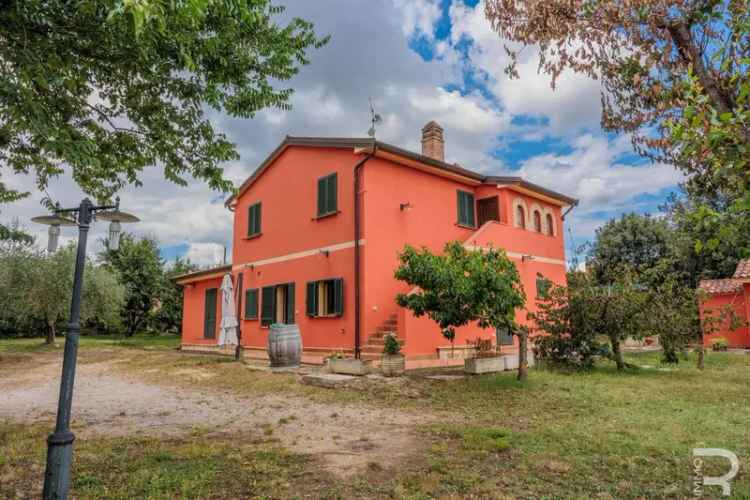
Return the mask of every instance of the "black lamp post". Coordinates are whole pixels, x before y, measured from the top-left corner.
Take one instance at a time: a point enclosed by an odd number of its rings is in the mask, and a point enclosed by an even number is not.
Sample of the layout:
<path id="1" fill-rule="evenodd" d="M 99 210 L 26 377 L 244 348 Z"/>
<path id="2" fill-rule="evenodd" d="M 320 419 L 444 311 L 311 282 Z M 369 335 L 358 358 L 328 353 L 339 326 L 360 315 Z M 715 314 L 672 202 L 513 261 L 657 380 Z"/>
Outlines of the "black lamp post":
<path id="1" fill-rule="evenodd" d="M 55 431 L 48 437 L 48 448 L 43 495 L 44 500 L 59 499 L 63 500 L 67 498 L 70 482 L 70 471 L 72 460 L 72 444 L 75 438 L 69 427 L 80 329 L 80 310 L 88 231 L 93 218 L 111 221 L 109 245 L 115 251 L 119 246 L 120 222 L 138 222 L 137 217 L 119 211 L 119 197 L 114 205 L 95 206 L 87 197 L 77 208 L 55 210 L 55 215 L 35 217 L 32 221 L 50 226 L 48 252 L 55 252 L 60 225 L 78 225 L 79 233 L 69 322 L 65 340 L 63 364 Z"/>

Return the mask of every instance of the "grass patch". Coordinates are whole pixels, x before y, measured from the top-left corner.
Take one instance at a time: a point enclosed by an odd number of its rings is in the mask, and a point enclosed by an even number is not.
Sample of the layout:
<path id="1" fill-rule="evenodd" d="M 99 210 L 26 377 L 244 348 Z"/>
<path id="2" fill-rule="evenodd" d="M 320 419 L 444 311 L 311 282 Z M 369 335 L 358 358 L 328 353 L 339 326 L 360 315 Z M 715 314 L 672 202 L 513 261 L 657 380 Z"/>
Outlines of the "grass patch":
<path id="1" fill-rule="evenodd" d="M 88 348 L 92 349 L 113 347 L 120 348 L 155 350 L 171 350 L 180 346 L 180 337 L 176 335 L 150 335 L 140 334 L 129 337 L 114 335 L 80 335 L 79 340 L 79 348 Z M 62 351 L 65 340 L 64 336 L 58 336 L 54 345 L 45 344 L 44 339 L 38 338 L 0 339 L 0 353 L 37 353 Z"/>
<path id="2" fill-rule="evenodd" d="M 732 483 L 734 498 L 750 498 L 750 434 L 746 419 L 750 412 L 747 389 L 750 378 L 750 356 L 708 352 L 705 371 L 696 370 L 694 356 L 676 366 L 662 365 L 658 353 L 628 354 L 627 361 L 642 368 L 619 372 L 608 362 L 587 373 L 532 369 L 527 383 L 516 382 L 514 373 L 479 376 L 450 381 L 433 381 L 418 375 L 401 384 L 371 384 L 359 389 L 329 390 L 298 384 L 294 375 L 273 374 L 251 370 L 227 358 L 184 354 L 162 349 L 130 355 L 129 346 L 102 354 L 113 344 L 82 344 L 82 358 L 122 356 L 123 361 L 112 367 L 160 383 L 193 388 L 198 383 L 183 376 L 186 370 L 204 370 L 214 375 L 199 382 L 201 389 L 209 388 L 243 396 L 280 395 L 361 407 L 368 405 L 407 410 L 434 416 L 434 422 L 420 427 L 419 437 L 425 451 L 394 471 L 374 462 L 363 475 L 343 481 L 333 480 L 314 463 L 257 440 L 270 441 L 287 426 L 306 421 L 303 413 L 285 415 L 272 425 L 257 429 L 254 445 L 234 436 L 212 441 L 204 432 L 171 442 L 142 438 L 76 441 L 76 495 L 80 498 L 165 498 L 199 496 L 217 498 L 244 497 L 383 498 L 686 498 L 690 496 L 693 447 L 728 448 L 741 458 L 741 473 Z M 9 424 L 0 428 L 0 497 L 7 496 L 7 485 L 24 485 L 13 477 L 41 477 L 44 455 L 44 440 L 49 429 Z M 0 341 L 0 354 L 12 352 L 23 358 L 0 358 L 0 369 L 21 369 L 38 351 L 7 347 L 16 341 Z M 721 460 L 706 463 L 706 472 L 718 476 L 727 469 Z M 719 490 L 709 486 L 704 493 L 718 497 Z"/>
<path id="3" fill-rule="evenodd" d="M 139 437 L 111 439 L 84 439 L 75 441 L 72 491 L 78 499 L 179 498 L 288 498 L 304 488 L 314 492 L 317 488 L 326 486 L 328 479 L 312 469 L 309 460 L 256 440 L 252 436 L 234 437 L 230 442 L 224 438 L 212 438 L 201 433 L 175 440 Z M 0 498 L 33 497 L 41 494 L 45 455 L 45 439 L 49 429 L 39 426 L 0 423 Z"/>

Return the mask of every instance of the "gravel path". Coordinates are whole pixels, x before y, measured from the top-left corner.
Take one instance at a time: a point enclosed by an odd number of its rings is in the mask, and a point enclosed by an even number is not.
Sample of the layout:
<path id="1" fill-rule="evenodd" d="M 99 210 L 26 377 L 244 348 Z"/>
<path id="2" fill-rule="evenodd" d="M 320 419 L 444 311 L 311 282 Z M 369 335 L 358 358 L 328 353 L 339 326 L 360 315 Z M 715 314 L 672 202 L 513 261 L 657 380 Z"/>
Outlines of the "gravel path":
<path id="1" fill-rule="evenodd" d="M 413 426 L 426 420 L 419 416 L 398 411 L 319 403 L 301 397 L 266 396 L 246 400 L 232 394 L 201 389 L 198 381 L 195 389 L 184 389 L 144 382 L 136 377 L 113 369 L 114 361 L 79 364 L 74 392 L 73 415 L 73 431 L 82 438 L 93 435 L 125 436 L 136 433 L 173 437 L 189 433 L 194 427 L 211 428 L 224 434 L 235 432 L 270 433 L 286 448 L 294 452 L 314 455 L 326 469 L 344 477 L 359 472 L 373 462 L 385 467 L 393 466 L 406 458 L 418 445 Z M 0 419 L 9 419 L 23 422 L 48 421 L 52 424 L 58 396 L 61 354 L 47 357 L 46 363 L 18 363 L 0 369 Z"/>

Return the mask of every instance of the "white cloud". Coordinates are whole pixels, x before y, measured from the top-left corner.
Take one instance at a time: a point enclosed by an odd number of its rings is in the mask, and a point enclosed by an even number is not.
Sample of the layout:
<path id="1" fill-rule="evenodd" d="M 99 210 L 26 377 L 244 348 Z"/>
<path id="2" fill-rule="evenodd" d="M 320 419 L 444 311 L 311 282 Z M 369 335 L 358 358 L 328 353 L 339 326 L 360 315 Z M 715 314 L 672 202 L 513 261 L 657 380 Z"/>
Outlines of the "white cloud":
<path id="1" fill-rule="evenodd" d="M 435 40 L 435 27 L 441 16 L 439 0 L 394 0 L 385 3 L 366 0 L 289 0 L 286 15 L 313 20 L 317 33 L 333 35 L 329 44 L 310 54 L 311 63 L 285 85 L 294 88 L 291 111 L 265 110 L 249 121 L 212 113 L 211 121 L 235 143 L 242 159 L 225 166 L 225 176 L 239 185 L 286 135 L 363 137 L 370 125 L 369 97 L 384 120 L 378 127 L 377 138 L 419 152 L 421 127 L 429 120 L 437 120 L 446 130 L 446 159 L 475 170 L 498 174 L 503 169 L 502 148 L 515 140 L 540 141 L 551 136 L 572 147 L 570 154 L 541 154 L 522 161 L 520 173 L 535 183 L 581 198 L 581 206 L 573 212 L 575 226 L 590 235 L 598 222 L 595 212 L 631 207 L 633 198 L 642 193 L 655 193 L 681 179 L 672 168 L 662 165 L 632 167 L 620 159 L 631 151 L 627 139 L 607 140 L 599 130 L 599 84 L 575 75 L 563 76 L 555 93 L 550 89 L 548 76 L 536 74 L 537 54 L 531 47 L 523 52 L 520 62 L 521 80 L 510 81 L 503 71 L 508 61 L 501 42 L 484 17 L 483 2 L 472 8 L 456 0 L 450 8 L 451 34 L 447 40 Z M 224 245 L 231 245 L 232 214 L 225 209 L 219 196 L 202 182 L 191 180 L 186 188 L 164 181 L 159 167 L 145 171 L 142 188 L 129 187 L 121 194 L 123 208 L 138 215 L 143 222 L 124 228 L 140 235 L 154 235 L 165 246 L 188 244 L 188 257 L 202 264 L 220 262 Z M 17 175 L 2 178 L 9 185 L 34 192 L 30 199 L 0 207 L 0 221 L 7 222 L 16 217 L 37 235 L 42 246 L 46 241 L 46 227 L 33 227 L 28 218 L 43 212 L 32 177 Z M 67 206 L 78 204 L 83 195 L 67 175 L 52 181 L 48 192 Z M 435 59 L 426 61 L 408 47 L 413 37 L 424 37 L 433 44 Z M 485 79 L 487 94 L 473 89 L 445 90 L 459 88 L 466 73 Z M 547 125 L 512 125 L 512 117 L 521 115 L 544 118 Z M 103 222 L 92 226 L 92 250 L 107 230 Z M 455 45 L 463 40 L 472 40 L 467 57 Z M 74 232 L 68 229 L 64 236 L 71 238 Z"/>
<path id="2" fill-rule="evenodd" d="M 213 243 L 191 243 L 187 251 L 186 256 L 191 262 L 203 267 L 223 265 L 223 261 L 225 248 L 221 245 Z M 231 258 L 229 254 L 229 250 L 227 247 L 227 261 L 229 262 Z"/>
<path id="3" fill-rule="evenodd" d="M 434 32 L 434 25 L 441 15 L 441 10 L 439 1 L 435 0 L 393 0 L 396 8 L 400 11 L 402 22 L 401 26 L 403 34 L 407 36 L 423 35 L 429 38 L 433 38 Z"/>

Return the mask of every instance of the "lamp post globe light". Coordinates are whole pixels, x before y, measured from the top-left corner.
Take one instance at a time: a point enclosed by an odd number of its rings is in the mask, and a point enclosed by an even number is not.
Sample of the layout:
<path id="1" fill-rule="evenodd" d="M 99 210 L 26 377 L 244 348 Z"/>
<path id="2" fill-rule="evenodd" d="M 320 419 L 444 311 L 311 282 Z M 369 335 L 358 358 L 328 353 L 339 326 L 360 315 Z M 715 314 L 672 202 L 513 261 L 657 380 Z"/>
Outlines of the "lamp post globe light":
<path id="1" fill-rule="evenodd" d="M 96 206 L 86 197 L 77 208 L 63 209 L 55 209 L 54 214 L 32 218 L 32 221 L 50 226 L 48 248 L 50 254 L 56 250 L 61 226 L 78 225 L 79 231 L 70 314 L 70 319 L 65 337 L 62 373 L 55 430 L 47 439 L 48 447 L 43 494 L 43 499 L 67 499 L 70 483 L 70 471 L 72 460 L 72 446 L 75 436 L 70 430 L 71 409 L 80 329 L 80 310 L 88 233 L 91 222 L 95 219 L 107 220 L 111 221 L 110 228 L 109 248 L 116 251 L 119 247 L 120 224 L 138 222 L 138 217 L 119 211 L 119 197 L 114 205 Z"/>

